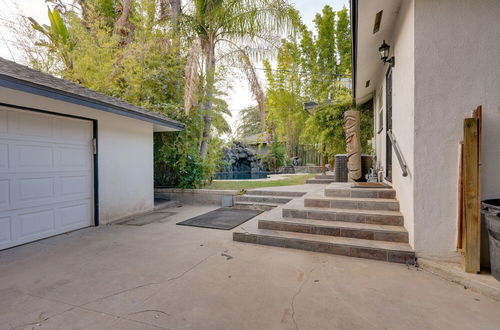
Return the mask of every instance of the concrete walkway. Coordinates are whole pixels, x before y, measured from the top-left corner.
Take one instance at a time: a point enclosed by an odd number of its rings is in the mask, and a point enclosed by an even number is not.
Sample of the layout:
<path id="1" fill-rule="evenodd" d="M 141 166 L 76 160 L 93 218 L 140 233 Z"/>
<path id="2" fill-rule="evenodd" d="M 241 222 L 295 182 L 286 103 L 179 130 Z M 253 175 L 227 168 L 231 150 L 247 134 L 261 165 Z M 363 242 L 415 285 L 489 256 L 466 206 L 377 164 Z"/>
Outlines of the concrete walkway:
<path id="1" fill-rule="evenodd" d="M 86 229 L 0 252 L 0 329 L 314 329 L 498 329 L 500 325 L 500 303 L 422 271 L 397 264 L 233 242 L 232 232 L 174 225 L 178 221 L 213 210 L 213 206 L 186 206 L 167 210 L 178 213 L 159 222 L 141 226 L 111 225 Z"/>

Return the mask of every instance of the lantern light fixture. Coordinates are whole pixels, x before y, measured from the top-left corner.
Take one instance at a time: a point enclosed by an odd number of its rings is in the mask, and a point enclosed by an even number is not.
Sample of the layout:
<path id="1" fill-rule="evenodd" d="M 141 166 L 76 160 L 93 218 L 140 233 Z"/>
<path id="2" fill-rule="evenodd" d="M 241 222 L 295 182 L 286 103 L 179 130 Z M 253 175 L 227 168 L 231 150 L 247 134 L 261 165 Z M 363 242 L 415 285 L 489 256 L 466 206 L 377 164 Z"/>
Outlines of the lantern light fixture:
<path id="1" fill-rule="evenodd" d="M 395 63 L 395 59 L 393 55 L 390 59 L 389 56 L 390 47 L 384 40 L 382 44 L 379 48 L 378 50 L 380 55 L 381 60 L 385 63 L 389 63 L 391 67 L 394 67 Z"/>

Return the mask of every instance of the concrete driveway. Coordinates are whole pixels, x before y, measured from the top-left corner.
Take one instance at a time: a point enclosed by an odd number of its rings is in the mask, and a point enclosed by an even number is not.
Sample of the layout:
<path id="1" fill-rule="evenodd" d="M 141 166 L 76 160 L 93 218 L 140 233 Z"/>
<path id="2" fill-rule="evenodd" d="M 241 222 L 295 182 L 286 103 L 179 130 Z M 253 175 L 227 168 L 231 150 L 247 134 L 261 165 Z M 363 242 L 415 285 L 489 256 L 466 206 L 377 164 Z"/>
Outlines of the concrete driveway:
<path id="1" fill-rule="evenodd" d="M 500 329 L 500 303 L 429 274 L 403 265 L 233 242 L 231 232 L 182 226 L 176 226 L 175 222 L 215 209 L 211 206 L 185 206 L 180 208 L 164 210 L 178 213 L 159 222 L 140 226 L 110 225 L 82 230 L 0 252 L 0 329 L 448 329 Z"/>

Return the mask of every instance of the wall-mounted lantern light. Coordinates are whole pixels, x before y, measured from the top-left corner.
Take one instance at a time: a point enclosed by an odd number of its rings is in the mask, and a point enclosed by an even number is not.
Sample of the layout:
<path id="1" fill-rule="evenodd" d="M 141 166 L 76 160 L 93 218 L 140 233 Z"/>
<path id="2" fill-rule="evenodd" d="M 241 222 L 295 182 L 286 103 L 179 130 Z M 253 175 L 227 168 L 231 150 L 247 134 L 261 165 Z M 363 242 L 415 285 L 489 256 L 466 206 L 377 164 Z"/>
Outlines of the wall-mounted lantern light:
<path id="1" fill-rule="evenodd" d="M 388 63 L 392 66 L 390 67 L 394 67 L 395 63 L 395 59 L 393 55 L 393 57 L 389 58 L 389 53 L 390 47 L 384 40 L 382 45 L 378 48 L 380 55 L 381 59 L 384 63 Z"/>

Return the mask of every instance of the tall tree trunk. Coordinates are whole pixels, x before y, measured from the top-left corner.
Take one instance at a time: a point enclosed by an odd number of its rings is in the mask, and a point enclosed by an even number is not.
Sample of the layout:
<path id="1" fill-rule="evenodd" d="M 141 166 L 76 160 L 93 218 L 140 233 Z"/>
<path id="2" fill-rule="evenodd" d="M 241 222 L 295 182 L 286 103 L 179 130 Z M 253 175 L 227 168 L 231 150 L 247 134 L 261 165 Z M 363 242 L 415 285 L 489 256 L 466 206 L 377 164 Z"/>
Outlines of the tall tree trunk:
<path id="1" fill-rule="evenodd" d="M 203 116 L 204 122 L 204 126 L 201 144 L 200 147 L 200 154 L 203 159 L 205 159 L 207 155 L 208 149 L 208 142 L 210 135 L 212 119 L 212 104 L 213 92 L 215 81 L 215 45 L 213 39 L 210 35 L 203 43 L 206 60 L 205 67 L 205 77 L 206 81 L 205 86 L 205 97 L 203 109 L 204 111 Z"/>
<path id="2" fill-rule="evenodd" d="M 133 0 L 121 0 L 121 13 L 115 23 L 114 30 L 114 34 L 120 37 L 120 45 L 122 48 L 126 45 L 132 40 L 133 32 L 135 27 L 130 21 L 130 17 L 132 12 Z"/>
<path id="3" fill-rule="evenodd" d="M 179 0 L 169 0 L 170 5 L 171 9 L 171 16 L 172 24 L 174 28 L 175 31 L 178 31 L 178 20 L 181 13 L 181 1 Z"/>

